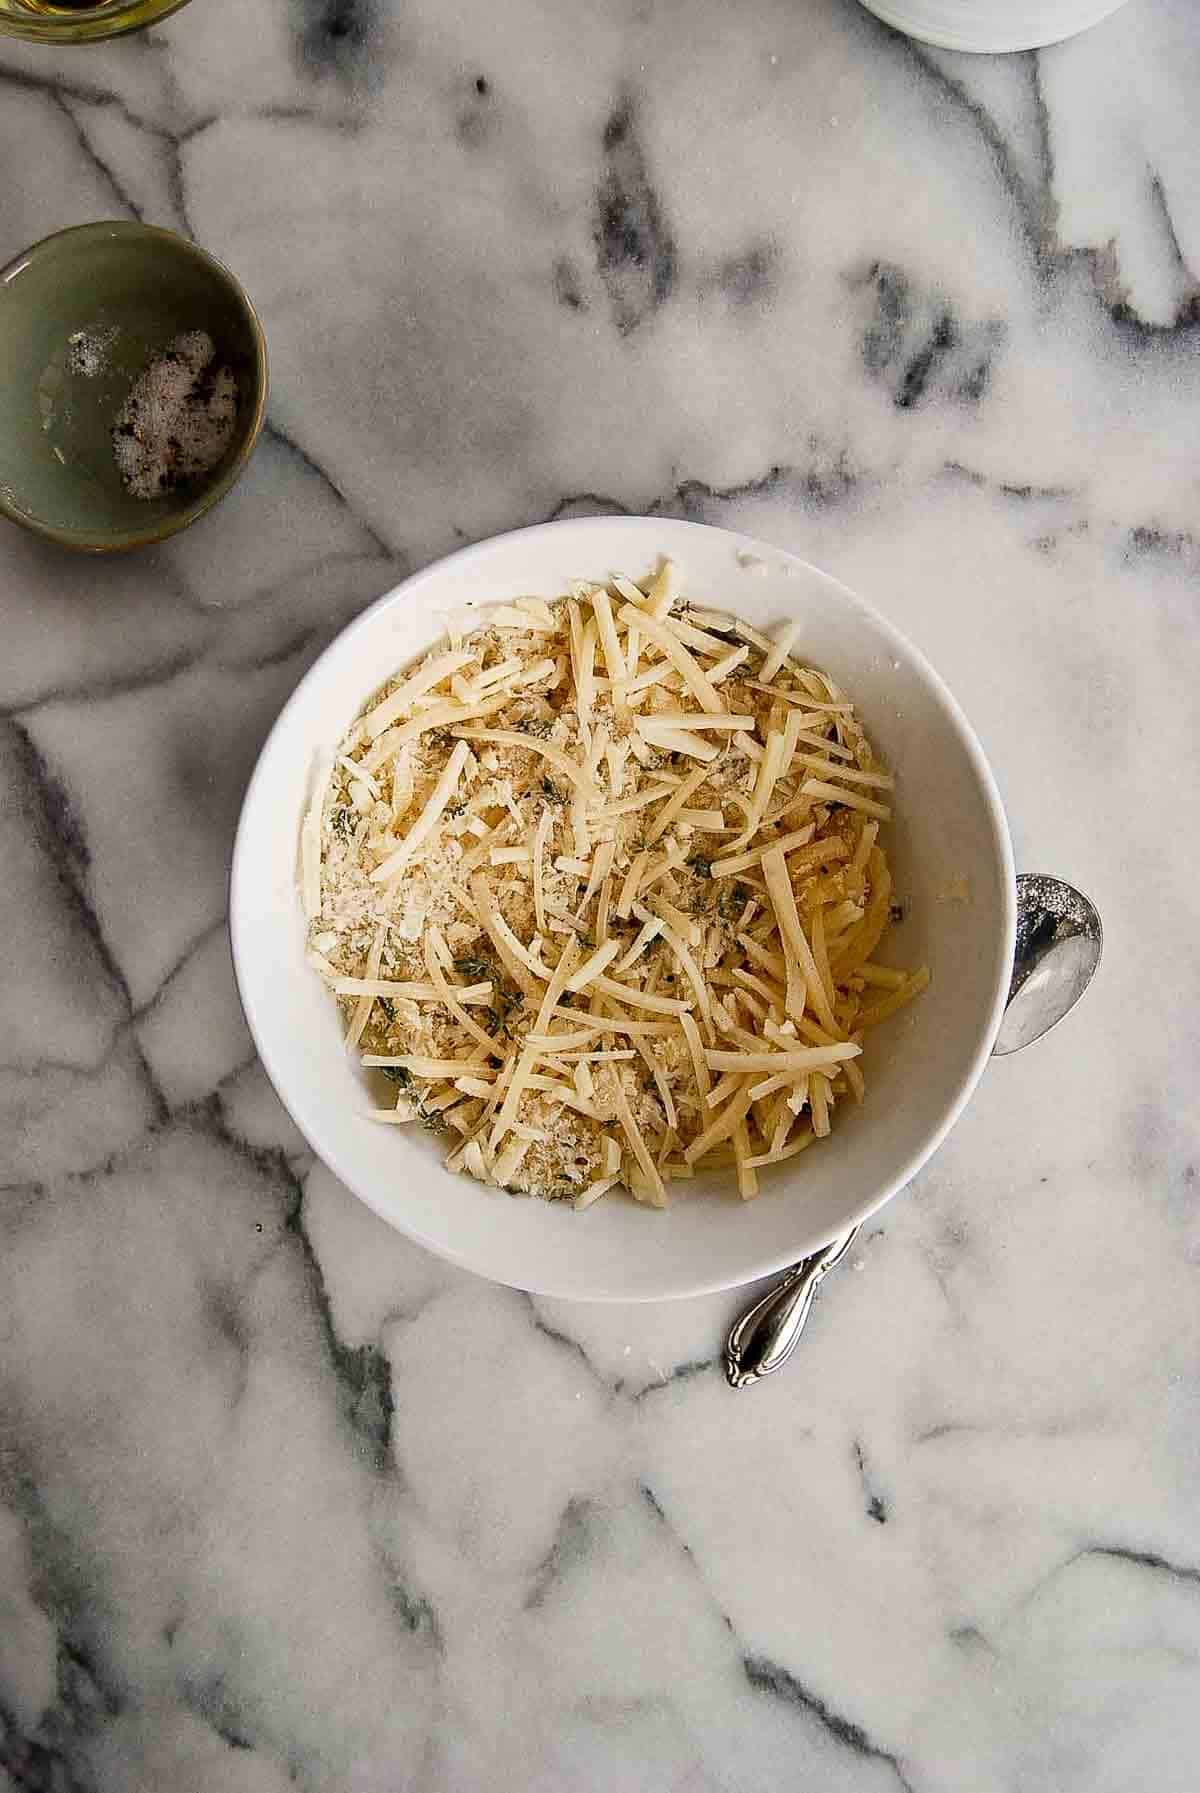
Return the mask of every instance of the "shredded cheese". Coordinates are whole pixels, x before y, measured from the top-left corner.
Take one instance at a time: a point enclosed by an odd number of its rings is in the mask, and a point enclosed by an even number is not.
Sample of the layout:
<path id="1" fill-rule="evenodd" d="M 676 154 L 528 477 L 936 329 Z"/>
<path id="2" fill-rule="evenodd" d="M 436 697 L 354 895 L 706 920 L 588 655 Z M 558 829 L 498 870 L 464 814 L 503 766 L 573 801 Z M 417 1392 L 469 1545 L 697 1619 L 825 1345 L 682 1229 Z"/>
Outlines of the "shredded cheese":
<path id="1" fill-rule="evenodd" d="M 456 790 L 470 753 L 469 745 L 460 740 L 453 751 L 424 810 L 396 849 L 369 874 L 371 882 L 388 882 L 397 874 L 431 835 Z"/>
<path id="2" fill-rule="evenodd" d="M 474 657 L 473 651 L 460 650 L 442 654 L 424 663 L 387 698 L 367 713 L 363 720 L 367 734 L 373 742 L 396 720 L 412 709 L 417 699 L 468 665 Z"/>
<path id="3" fill-rule="evenodd" d="M 590 794 L 592 787 L 583 769 L 563 751 L 539 738 L 505 731 L 464 731 L 458 737 L 465 741 L 486 741 L 518 748 L 540 754 L 581 789 Z"/>
<path id="4" fill-rule="evenodd" d="M 854 791 L 833 785 L 824 780 L 808 778 L 801 787 L 801 795 L 838 803 L 882 820 L 890 819 L 891 809 Z"/>
<path id="5" fill-rule="evenodd" d="M 631 814 L 667 796 L 675 797 L 682 788 L 666 783 L 660 783 L 648 789 L 638 792 L 609 805 L 597 813 L 596 819 L 601 822 L 608 822 Z M 707 770 L 701 769 L 705 777 Z M 703 781 L 697 778 L 697 785 Z"/>
<path id="6" fill-rule="evenodd" d="M 666 1196 L 660 1173 L 648 1149 L 642 1132 L 633 1115 L 622 1085 L 618 1077 L 615 1084 L 614 1104 L 619 1122 L 640 1169 L 652 1194 L 653 1205 L 666 1207 Z"/>
<path id="7" fill-rule="evenodd" d="M 680 1018 L 680 1024 L 685 1038 L 692 1063 L 698 1094 L 702 1105 L 706 1102 L 711 1090 L 711 1080 L 698 1027 L 692 1014 L 684 1013 Z"/>
<path id="8" fill-rule="evenodd" d="M 849 766 L 843 766 L 815 755 L 797 755 L 797 762 L 811 771 L 819 773 L 827 780 L 835 778 L 887 790 L 894 789 L 895 781 L 891 775 Z"/>
<path id="9" fill-rule="evenodd" d="M 801 1048 L 789 1051 L 729 1052 L 718 1049 L 707 1049 L 705 1056 L 708 1067 L 742 1074 L 786 1071 L 809 1071 L 836 1064 L 858 1056 L 863 1048 L 854 1042 L 839 1042 L 828 1046 Z"/>
<path id="10" fill-rule="evenodd" d="M 602 587 L 598 587 L 591 595 L 593 614 L 596 620 L 599 642 L 614 690 L 619 692 L 623 689 L 627 674 L 627 669 L 618 639 L 608 592 Z M 618 697 L 618 709 L 622 702 Z"/>
<path id="11" fill-rule="evenodd" d="M 721 750 L 718 746 L 686 731 L 661 726 L 656 719 L 639 722 L 639 729 L 644 739 L 652 746 L 675 753 L 681 753 L 708 763 L 718 758 Z"/>
<path id="12" fill-rule="evenodd" d="M 735 617 L 681 605 L 676 571 L 665 561 L 650 579 L 579 582 L 561 602 L 530 595 L 478 611 L 474 629 L 449 628 L 449 645 L 385 684 L 319 767 L 301 829 L 299 863 L 309 962 L 327 984 L 363 1066 L 394 1076 L 396 1105 L 367 1107 L 368 1117 L 393 1126 L 418 1115 L 450 1139 L 449 1167 L 513 1191 L 561 1197 L 584 1209 L 622 1184 L 638 1201 L 665 1207 L 667 1182 L 719 1170 L 747 1201 L 759 1192 L 758 1170 L 786 1162 L 834 1130 L 840 1103 L 867 1098 L 862 1038 L 922 993 L 930 978 L 875 963 L 891 914 L 891 876 L 879 836 L 894 778 L 878 761 L 849 700 L 822 674 L 794 658 L 800 630 L 794 621 L 770 639 Z"/>
<path id="13" fill-rule="evenodd" d="M 397 997 L 415 1001 L 441 1001 L 441 992 L 434 984 L 376 979 L 341 977 L 334 980 L 334 992 L 339 995 L 364 995 L 393 998 Z M 461 1003 L 485 1003 L 492 993 L 492 984 L 487 982 L 460 989 L 457 994 Z"/>
<path id="14" fill-rule="evenodd" d="M 762 864 L 768 890 L 774 907 L 788 967 L 787 1005 L 789 1013 L 798 1021 L 804 1014 L 805 997 L 798 993 L 797 985 L 801 982 L 822 1025 L 834 1033 L 837 1026 L 808 941 L 802 928 L 783 854 L 777 847 L 764 853 Z"/>
<path id="15" fill-rule="evenodd" d="M 700 1160 L 717 1145 L 730 1137 L 738 1123 L 743 1120 L 753 1101 L 750 1085 L 743 1080 L 736 1092 L 727 1103 L 718 1116 L 686 1149 L 684 1155 L 686 1163 L 693 1164 Z"/>
<path id="16" fill-rule="evenodd" d="M 643 632 L 660 648 L 696 699 L 702 709 L 712 714 L 721 714 L 724 708 L 718 693 L 668 622 L 661 622 L 635 610 L 632 606 L 624 605 L 619 613 L 623 621 L 637 623 Z"/>
<path id="17" fill-rule="evenodd" d="M 749 869 L 761 861 L 764 852 L 776 847 L 785 854 L 806 845 L 812 840 L 814 826 L 810 825 L 779 838 L 774 841 L 745 853 L 712 862 L 711 875 L 715 878 L 734 875 Z M 838 857 L 844 844 L 829 842 L 821 845 L 838 850 L 827 856 Z"/>
<path id="18" fill-rule="evenodd" d="M 647 830 L 645 839 L 647 847 L 652 846 L 660 839 L 688 801 L 709 777 L 707 765 L 701 765 L 678 787 Z"/>
<path id="19" fill-rule="evenodd" d="M 316 769 L 311 802 L 303 823 L 301 839 L 302 895 L 305 917 L 311 922 L 317 915 L 321 906 L 321 835 L 324 806 L 334 765 L 334 755 L 322 757 Z"/>
<path id="20" fill-rule="evenodd" d="M 554 630 L 554 621 L 542 622 L 526 610 L 518 607 L 514 605 L 497 605 L 487 611 L 486 620 L 488 628 L 503 629 L 515 629 L 527 632 L 552 634 Z"/>
<path id="21" fill-rule="evenodd" d="M 639 959 L 651 942 L 663 932 L 663 923 L 660 918 L 654 915 L 649 915 L 644 918 L 639 932 L 630 948 L 615 968 L 619 972 L 625 971 Z"/>
<path id="22" fill-rule="evenodd" d="M 347 1047 L 353 1049 L 360 1039 L 368 1021 L 375 999 L 369 987 L 377 979 L 387 934 L 387 925 L 381 923 L 368 954 L 365 980 L 369 990 L 360 996 L 351 1019 L 346 1038 Z"/>
<path id="23" fill-rule="evenodd" d="M 767 653 L 760 671 L 760 682 L 769 688 L 788 655 L 800 629 L 800 621 L 793 620 L 785 625 L 777 632 L 774 642 Z"/>
<path id="24" fill-rule="evenodd" d="M 750 650 L 745 645 L 724 654 L 708 671 L 709 682 L 714 685 L 721 682 L 748 659 Z"/>
<path id="25" fill-rule="evenodd" d="M 566 982 L 566 989 L 574 993 L 581 992 L 598 979 L 604 970 L 621 951 L 621 943 L 616 940 L 610 940 L 598 947 L 579 969 Z"/>
<path id="26" fill-rule="evenodd" d="M 791 1142 L 781 1148 L 747 1158 L 743 1161 L 745 1169 L 754 1169 L 782 1162 L 802 1152 L 813 1142 L 814 1135 L 811 1129 L 802 1129 Z"/>
<path id="27" fill-rule="evenodd" d="M 665 558 L 651 585 L 648 597 L 648 607 L 652 616 L 661 621 L 668 616 L 678 594 L 677 569 L 674 563 Z"/>

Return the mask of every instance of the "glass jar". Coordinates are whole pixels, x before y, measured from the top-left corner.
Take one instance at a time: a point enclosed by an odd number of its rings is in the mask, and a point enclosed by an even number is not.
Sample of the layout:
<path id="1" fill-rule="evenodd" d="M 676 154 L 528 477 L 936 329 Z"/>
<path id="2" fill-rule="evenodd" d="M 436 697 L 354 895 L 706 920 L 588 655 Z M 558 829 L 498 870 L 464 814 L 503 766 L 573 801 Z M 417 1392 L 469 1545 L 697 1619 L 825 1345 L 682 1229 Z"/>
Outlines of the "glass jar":
<path id="1" fill-rule="evenodd" d="M 187 4 L 187 0 L 0 0 L 0 35 L 8 35 L 51 44 L 68 44 L 102 40 L 143 28 L 165 18 Z"/>

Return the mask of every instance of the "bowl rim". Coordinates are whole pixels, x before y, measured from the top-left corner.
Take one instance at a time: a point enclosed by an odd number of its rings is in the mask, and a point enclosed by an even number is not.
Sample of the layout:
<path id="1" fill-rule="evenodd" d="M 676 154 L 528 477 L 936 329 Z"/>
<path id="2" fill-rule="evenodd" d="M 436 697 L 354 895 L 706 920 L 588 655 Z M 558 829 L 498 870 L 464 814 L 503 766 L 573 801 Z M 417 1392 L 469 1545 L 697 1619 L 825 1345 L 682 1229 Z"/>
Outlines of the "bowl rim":
<path id="1" fill-rule="evenodd" d="M 228 920 L 235 980 L 246 1021 L 262 1066 L 281 1103 L 319 1160 L 360 1200 L 390 1226 L 439 1258 L 489 1280 L 545 1297 L 583 1301 L 635 1303 L 694 1298 L 742 1287 L 778 1272 L 869 1219 L 906 1186 L 941 1146 L 967 1105 L 990 1058 L 1007 1002 L 1016 934 L 1016 876 L 1010 833 L 998 786 L 979 739 L 955 697 L 922 652 L 886 616 L 846 584 L 792 552 L 737 531 L 695 521 L 612 513 L 584 518 L 555 519 L 495 535 L 450 552 L 405 578 L 352 619 L 325 647 L 284 703 L 264 742 L 244 793 L 230 866 Z M 965 1064 L 941 1118 L 917 1148 L 896 1166 L 880 1190 L 864 1200 L 833 1229 L 733 1274 L 699 1278 L 663 1291 L 598 1290 L 584 1295 L 532 1273 L 526 1281 L 509 1282 L 480 1267 L 466 1251 L 428 1238 L 419 1227 L 373 1200 L 338 1153 L 321 1142 L 320 1117 L 295 1113 L 258 1005 L 241 936 L 243 921 L 249 926 L 249 908 L 244 899 L 253 816 L 275 744 L 310 688 L 320 681 L 327 656 L 369 629 L 379 612 L 405 601 L 413 603 L 422 586 L 436 583 L 447 570 L 484 559 L 499 546 L 558 531 L 602 532 L 616 524 L 646 533 L 649 548 L 666 528 L 722 537 L 740 554 L 785 560 L 817 576 L 860 610 L 930 686 L 960 739 L 983 798 L 1000 870 L 1001 925 L 996 943 L 993 999 L 976 1048 Z"/>
<path id="2" fill-rule="evenodd" d="M 125 219 L 93 220 L 52 233 L 24 249 L 0 268 L 0 289 L 38 255 L 73 238 L 121 238 L 159 241 L 169 252 L 200 263 L 227 288 L 247 321 L 254 346 L 254 401 L 249 423 L 239 447 L 218 478 L 206 485 L 190 504 L 150 526 L 98 536 L 90 532 L 65 528 L 28 513 L 10 500 L 0 484 L 0 515 L 41 538 L 76 551 L 93 554 L 118 553 L 161 543 L 191 526 L 220 502 L 241 476 L 257 444 L 265 422 L 270 387 L 269 364 L 265 332 L 257 312 L 242 283 L 227 265 L 189 238 L 174 230 Z"/>
<path id="3" fill-rule="evenodd" d="M 188 4 L 190 0 L 159 0 L 143 16 L 128 20 L 115 13 L 100 18 L 79 14 L 56 19 L 49 17 L 39 20 L 31 17 L 28 24 L 6 15 L 0 22 L 0 36 L 7 35 L 21 40 L 67 46 L 103 41 L 158 25 Z"/>

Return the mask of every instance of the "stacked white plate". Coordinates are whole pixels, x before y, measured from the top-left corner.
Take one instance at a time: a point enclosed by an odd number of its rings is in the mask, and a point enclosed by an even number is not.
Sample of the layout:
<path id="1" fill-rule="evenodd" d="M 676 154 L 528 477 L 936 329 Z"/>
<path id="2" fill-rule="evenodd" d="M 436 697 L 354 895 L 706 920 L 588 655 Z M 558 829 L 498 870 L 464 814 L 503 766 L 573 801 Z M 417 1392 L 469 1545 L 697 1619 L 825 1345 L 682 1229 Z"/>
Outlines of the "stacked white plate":
<path id="1" fill-rule="evenodd" d="M 909 35 L 940 47 L 964 51 L 992 53 L 1028 50 L 1058 42 L 1085 29 L 1116 11 L 1123 0 L 862 0 L 869 10 L 884 22 Z"/>

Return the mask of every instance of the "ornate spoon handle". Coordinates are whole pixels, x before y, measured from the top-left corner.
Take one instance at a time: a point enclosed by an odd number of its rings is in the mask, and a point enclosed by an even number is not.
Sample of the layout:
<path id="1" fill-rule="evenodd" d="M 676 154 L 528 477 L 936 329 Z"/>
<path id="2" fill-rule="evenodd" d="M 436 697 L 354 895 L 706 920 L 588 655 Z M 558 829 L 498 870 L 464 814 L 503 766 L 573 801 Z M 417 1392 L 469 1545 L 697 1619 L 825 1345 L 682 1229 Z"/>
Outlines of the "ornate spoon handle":
<path id="1" fill-rule="evenodd" d="M 739 1319 L 731 1330 L 724 1349 L 727 1379 L 734 1388 L 745 1388 L 781 1367 L 792 1354 L 809 1316 L 816 1290 L 825 1273 L 842 1258 L 860 1231 L 857 1226 L 788 1270 L 781 1281 Z"/>

